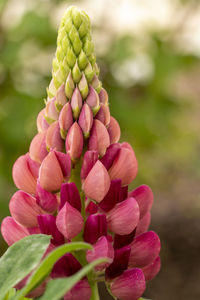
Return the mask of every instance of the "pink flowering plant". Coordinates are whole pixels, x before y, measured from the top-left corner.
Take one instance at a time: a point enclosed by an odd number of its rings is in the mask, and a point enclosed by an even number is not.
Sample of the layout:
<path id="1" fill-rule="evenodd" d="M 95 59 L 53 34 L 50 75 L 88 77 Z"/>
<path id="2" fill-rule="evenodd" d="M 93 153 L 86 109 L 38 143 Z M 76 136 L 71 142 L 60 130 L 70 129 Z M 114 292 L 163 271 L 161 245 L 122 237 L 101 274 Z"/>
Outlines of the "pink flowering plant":
<path id="1" fill-rule="evenodd" d="M 25 296 L 43 300 L 58 299 L 70 300 L 83 299 L 99 299 L 98 282 L 103 281 L 113 298 L 124 300 L 137 300 L 143 295 L 147 282 L 155 277 L 160 269 L 160 240 L 156 233 L 148 230 L 151 216 L 150 212 L 153 201 L 153 191 L 146 185 L 142 185 L 131 191 L 128 188 L 137 175 L 138 163 L 131 145 L 126 142 L 119 143 L 120 135 L 120 127 L 116 119 L 110 115 L 108 94 L 101 83 L 92 40 L 90 20 L 86 13 L 71 6 L 63 16 L 58 32 L 57 47 L 52 69 L 52 79 L 47 90 L 48 95 L 44 107 L 37 117 L 37 132 L 30 145 L 29 152 L 19 157 L 13 167 L 13 180 L 18 190 L 12 197 L 9 204 L 11 216 L 6 217 L 1 223 L 1 232 L 5 240 L 10 247 L 0 260 L 0 299 L 26 299 Z"/>

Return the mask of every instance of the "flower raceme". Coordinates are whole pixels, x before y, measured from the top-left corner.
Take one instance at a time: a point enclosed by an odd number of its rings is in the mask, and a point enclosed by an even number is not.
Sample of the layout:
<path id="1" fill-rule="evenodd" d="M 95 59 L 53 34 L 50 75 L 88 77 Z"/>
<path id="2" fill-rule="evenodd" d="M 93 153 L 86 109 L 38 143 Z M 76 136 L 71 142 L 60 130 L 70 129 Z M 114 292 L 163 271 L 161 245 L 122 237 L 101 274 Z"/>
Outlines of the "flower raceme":
<path id="1" fill-rule="evenodd" d="M 116 297 L 122 300 L 138 300 L 145 290 L 146 281 L 153 279 L 160 270 L 160 240 L 156 233 L 148 230 L 151 216 L 150 212 L 153 201 L 153 194 L 149 186 L 143 185 L 128 193 L 128 186 L 136 178 L 138 166 L 134 151 L 128 142 L 119 143 L 120 135 L 120 127 L 115 118 L 110 115 L 107 92 L 102 86 L 98 77 L 99 71 L 96 61 L 90 34 L 90 22 L 88 16 L 74 7 L 70 7 L 63 18 L 58 32 L 57 49 L 53 62 L 52 79 L 48 89 L 48 96 L 45 108 L 38 114 L 37 121 L 38 132 L 32 140 L 28 153 L 18 158 L 13 167 L 13 179 L 18 190 L 12 197 L 9 205 L 11 216 L 4 219 L 1 225 L 1 232 L 6 242 L 10 245 L 30 234 L 42 233 L 52 236 L 51 245 L 48 251 L 64 243 L 70 243 L 73 239 L 85 241 L 93 245 L 93 249 L 86 252 L 86 259 L 88 263 L 100 257 L 108 257 L 108 262 L 97 266 L 95 270 L 97 280 L 103 273 L 108 290 Z M 66 254 L 56 262 L 50 276 L 54 278 L 70 276 L 77 272 L 82 267 L 79 261 L 71 254 Z M 90 283 L 84 278 L 64 296 L 66 300 L 78 299 L 80 294 L 84 300 L 89 300 L 91 295 Z M 44 290 L 44 283 L 42 288 L 36 290 L 34 295 L 39 296 Z"/>

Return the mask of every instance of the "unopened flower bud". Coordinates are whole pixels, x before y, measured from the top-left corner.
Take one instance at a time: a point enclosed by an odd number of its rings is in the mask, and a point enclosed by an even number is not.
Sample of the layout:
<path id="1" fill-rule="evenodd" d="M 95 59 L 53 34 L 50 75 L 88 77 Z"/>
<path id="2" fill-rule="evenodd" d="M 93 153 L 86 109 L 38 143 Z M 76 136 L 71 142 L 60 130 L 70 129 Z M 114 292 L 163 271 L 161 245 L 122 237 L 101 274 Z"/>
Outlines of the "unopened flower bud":
<path id="1" fill-rule="evenodd" d="M 71 102 L 71 106 L 73 113 L 74 119 L 77 120 L 79 116 L 82 106 L 82 99 L 81 94 L 78 88 L 76 87 L 72 95 Z"/>
<path id="2" fill-rule="evenodd" d="M 98 120 L 94 120 L 92 128 L 91 133 L 88 144 L 88 149 L 90 150 L 94 150 L 98 152 L 100 156 L 103 156 L 105 154 L 106 150 L 109 146 L 110 145 L 110 141 L 107 129 L 106 128 L 103 124 L 103 123 Z"/>
<path id="3" fill-rule="evenodd" d="M 111 120 L 109 107 L 102 103 L 100 104 L 100 108 L 98 112 L 95 117 L 95 119 L 97 119 L 103 123 L 106 127 L 109 125 Z"/>
<path id="4" fill-rule="evenodd" d="M 88 138 L 90 134 L 90 132 L 93 122 L 93 115 L 91 109 L 87 103 L 84 104 L 79 117 L 78 123 L 82 130 L 85 138 Z"/>
<path id="5" fill-rule="evenodd" d="M 92 86 L 90 86 L 89 91 L 89 93 L 86 99 L 86 103 L 89 105 L 92 110 L 94 116 L 95 116 L 100 108 L 99 98 L 98 94 Z"/>
<path id="6" fill-rule="evenodd" d="M 152 191 L 150 187 L 146 185 L 142 185 L 137 188 L 129 193 L 130 198 L 131 197 L 134 197 L 138 203 L 140 210 L 140 218 L 144 218 L 142 217 L 151 209 L 153 202 L 153 195 Z"/>
<path id="7" fill-rule="evenodd" d="M 82 216 L 80 212 L 69 204 L 67 201 L 59 212 L 56 219 L 56 223 L 57 227 L 59 230 L 65 237 L 66 238 L 71 240 L 73 238 L 78 234 L 80 233 L 83 227 L 84 221 Z"/>
<path id="8" fill-rule="evenodd" d="M 68 181 L 70 177 L 71 173 L 71 159 L 69 155 L 70 154 L 66 154 L 62 152 L 56 151 L 54 151 L 54 152 L 59 163 L 63 174 L 63 176 L 66 182 L 67 181 Z"/>
<path id="9" fill-rule="evenodd" d="M 86 151 L 84 155 L 81 169 L 81 173 L 80 175 L 82 180 L 84 180 L 87 176 L 96 162 L 97 162 L 98 158 L 98 152 L 96 151 Z"/>
<path id="10" fill-rule="evenodd" d="M 91 83 L 91 84 L 93 87 L 97 92 L 98 93 L 100 93 L 102 86 L 102 84 L 98 78 L 97 75 L 94 75 L 93 79 Z"/>
<path id="11" fill-rule="evenodd" d="M 53 149 L 54 149 L 58 151 L 62 151 L 64 147 L 64 142 L 62 138 L 61 139 L 59 123 L 57 120 L 56 122 L 52 123 L 47 130 L 46 135 L 46 146 L 48 150 Z"/>
<path id="12" fill-rule="evenodd" d="M 54 213 L 58 206 L 58 203 L 56 195 L 43 189 L 39 183 L 38 181 L 36 191 L 36 201 L 39 206 L 44 210 L 50 213 Z"/>
<path id="13" fill-rule="evenodd" d="M 48 153 L 47 149 L 46 148 L 46 132 L 41 132 L 36 135 L 31 142 L 29 149 L 29 151 L 31 159 L 39 163 L 41 163 Z"/>
<path id="14" fill-rule="evenodd" d="M 110 118 L 110 122 L 107 129 L 109 134 L 110 140 L 110 142 L 111 144 L 116 143 L 119 141 L 121 133 L 120 127 L 118 123 L 115 118 L 111 117 Z"/>
<path id="15" fill-rule="evenodd" d="M 54 97 L 54 98 L 48 101 L 47 101 L 46 105 L 45 114 L 45 119 L 46 119 L 48 123 L 52 123 L 53 121 L 58 120 L 59 114 L 59 112 L 56 107 L 56 97 Z"/>
<path id="16" fill-rule="evenodd" d="M 83 148 L 83 135 L 80 127 L 77 122 L 74 122 L 70 129 L 69 130 L 67 135 L 65 144 L 66 148 L 66 151 L 70 156 L 73 162 L 80 158 Z"/>
<path id="17" fill-rule="evenodd" d="M 87 197 L 92 199 L 96 201 L 97 202 L 101 202 L 107 193 L 110 187 L 110 179 L 107 171 L 101 162 L 98 160 L 93 167 L 86 178 L 83 184 L 83 189 Z"/>
<path id="18" fill-rule="evenodd" d="M 102 103 L 107 106 L 108 106 L 108 96 L 107 91 L 103 88 L 101 88 L 101 90 L 99 94 L 100 103 Z"/>
<path id="19" fill-rule="evenodd" d="M 115 159 L 118 155 L 120 151 L 121 147 L 120 144 L 116 143 L 117 144 L 113 144 L 108 147 L 105 154 L 101 159 L 101 161 L 108 171 L 110 169 Z"/>
<path id="20" fill-rule="evenodd" d="M 73 123 L 73 118 L 71 106 L 69 102 L 65 104 L 62 109 L 59 116 L 59 123 L 61 136 L 64 140 L 65 139 L 67 132 L 72 125 Z"/>
<path id="21" fill-rule="evenodd" d="M 82 77 L 79 83 L 78 82 L 78 87 L 80 91 L 82 98 L 85 99 L 87 97 L 89 89 L 88 88 L 88 84 L 84 74 L 83 72 Z"/>
<path id="22" fill-rule="evenodd" d="M 42 109 L 39 113 L 37 117 L 37 128 L 38 132 L 42 132 L 46 131 L 49 126 L 49 125 L 45 119 L 44 117 L 45 115 L 45 109 L 46 108 Z"/>
<path id="23" fill-rule="evenodd" d="M 71 72 L 70 72 L 67 78 L 65 85 L 65 93 L 68 99 L 71 99 L 75 86 L 73 80 Z"/>
<path id="24" fill-rule="evenodd" d="M 67 101 L 65 93 L 65 84 L 63 83 L 59 88 L 56 93 L 56 100 L 55 104 L 58 111 L 60 111 L 62 107 L 66 104 Z"/>

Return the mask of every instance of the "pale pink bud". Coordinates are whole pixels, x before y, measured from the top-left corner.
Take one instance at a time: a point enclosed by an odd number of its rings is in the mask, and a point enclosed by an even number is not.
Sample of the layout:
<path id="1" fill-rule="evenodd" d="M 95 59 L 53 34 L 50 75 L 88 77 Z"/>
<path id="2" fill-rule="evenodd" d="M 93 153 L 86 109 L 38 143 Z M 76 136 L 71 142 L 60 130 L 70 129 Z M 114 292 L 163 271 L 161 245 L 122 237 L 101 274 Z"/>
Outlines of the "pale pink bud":
<path id="1" fill-rule="evenodd" d="M 95 268 L 96 271 L 101 271 L 106 268 L 112 263 L 114 256 L 114 250 L 111 243 L 108 240 L 105 236 L 103 236 L 98 239 L 98 241 L 93 245 L 93 249 L 92 250 L 88 250 L 86 254 L 86 258 L 88 262 L 89 263 L 99 258 L 108 258 L 109 260 L 109 262 L 100 264 L 96 267 Z"/>
<path id="2" fill-rule="evenodd" d="M 159 273 L 161 266 L 161 260 L 159 255 L 152 263 L 143 268 L 142 268 L 145 278 L 145 280 L 151 280 Z"/>
<path id="3" fill-rule="evenodd" d="M 12 173 L 13 178 L 14 182 L 17 187 L 18 188 L 23 190 L 31 194 L 34 194 L 36 189 L 36 179 L 32 173 L 30 169 L 30 164 L 29 166 L 28 160 L 30 159 L 29 154 L 25 154 L 25 155 L 19 157 L 16 161 L 13 166 Z"/>
<path id="4" fill-rule="evenodd" d="M 138 204 L 140 208 L 140 218 L 141 218 L 151 209 L 153 202 L 153 193 L 150 187 L 146 185 L 142 185 L 137 188 L 129 193 L 130 198 L 131 197 L 134 197 L 138 203 Z"/>
<path id="5" fill-rule="evenodd" d="M 108 105 L 108 96 L 107 91 L 103 88 L 101 88 L 101 90 L 99 94 L 100 103 L 102 103 L 106 105 Z"/>
<path id="6" fill-rule="evenodd" d="M 61 132 L 61 135 L 64 140 L 67 132 L 73 123 L 73 118 L 71 106 L 69 102 L 65 104 L 62 109 L 59 116 L 59 124 Z"/>
<path id="7" fill-rule="evenodd" d="M 57 150 L 58 151 L 62 151 L 64 147 L 64 142 L 62 138 L 61 139 L 59 123 L 57 120 L 56 122 L 52 123 L 49 127 L 46 133 L 46 146 L 48 150 L 53 149 Z"/>
<path id="8" fill-rule="evenodd" d="M 100 121 L 107 127 L 110 123 L 111 118 L 110 113 L 109 107 L 102 103 L 100 104 L 100 108 L 98 112 L 95 117 L 95 119 L 98 119 Z"/>
<path id="9" fill-rule="evenodd" d="M 27 160 L 27 164 L 29 169 L 33 176 L 33 177 L 38 178 L 39 174 L 39 172 L 40 164 L 37 162 L 31 159 L 29 153 L 27 153 L 26 156 Z"/>
<path id="10" fill-rule="evenodd" d="M 84 279 L 80 281 L 64 296 L 64 300 L 75 300 L 79 299 L 90 300 L 91 296 L 91 289 L 89 284 L 87 280 L 85 279 Z"/>
<path id="11" fill-rule="evenodd" d="M 30 156 L 32 160 L 37 161 L 39 163 L 41 163 L 48 153 L 47 149 L 46 148 L 46 132 L 41 132 L 36 135 L 31 142 L 29 149 Z"/>
<path id="12" fill-rule="evenodd" d="M 88 138 L 90 134 L 90 132 L 93 122 L 93 115 L 91 109 L 87 103 L 85 103 L 81 111 L 79 118 L 78 123 L 82 130 L 85 138 Z"/>
<path id="13" fill-rule="evenodd" d="M 70 203 L 66 202 L 62 209 L 59 212 L 56 219 L 56 224 L 58 229 L 65 237 L 66 238 L 71 240 L 73 238 L 78 234 L 80 233 L 83 227 L 84 221 L 82 216 L 80 212 L 69 204 Z"/>
<path id="14" fill-rule="evenodd" d="M 98 152 L 96 151 L 86 151 L 84 155 L 81 169 L 81 173 L 80 175 L 82 180 L 84 180 L 87 176 L 94 165 L 98 159 Z"/>
<path id="15" fill-rule="evenodd" d="M 86 99 L 86 102 L 90 107 L 92 109 L 93 115 L 97 115 L 96 114 L 100 108 L 99 97 L 99 96 L 95 89 L 91 86 L 90 85 L 89 92 L 89 93 Z"/>
<path id="16" fill-rule="evenodd" d="M 50 151 L 49 153 L 43 161 L 40 168 L 39 175 L 39 182 L 42 188 L 50 192 L 59 190 L 62 184 L 63 180 L 63 175 L 62 170 L 59 163 L 55 153 L 54 151 Z"/>
<path id="17" fill-rule="evenodd" d="M 56 93 L 56 107 L 59 109 L 65 105 L 67 101 L 65 93 L 65 84 L 63 83 L 59 88 Z"/>
<path id="18" fill-rule="evenodd" d="M 110 288 L 113 295 L 121 300 L 137 300 L 141 297 L 144 292 L 146 287 L 144 274 L 143 273 L 141 269 L 134 268 L 132 269 L 127 270 L 115 280 L 112 282 Z"/>
<path id="19" fill-rule="evenodd" d="M 111 144 L 116 143 L 119 141 L 121 133 L 120 127 L 116 119 L 112 117 L 110 117 L 110 121 L 109 125 L 107 129 L 109 134 L 110 140 L 110 142 Z"/>
<path id="20" fill-rule="evenodd" d="M 155 258 L 159 255 L 160 249 L 160 240 L 158 236 L 155 232 L 151 231 L 149 231 L 135 237 L 135 238 L 131 244 L 131 252 L 129 262 L 129 266 L 132 267 L 144 267 L 148 265 L 153 262 Z"/>
<path id="21" fill-rule="evenodd" d="M 45 116 L 51 120 L 58 120 L 59 114 L 59 112 L 56 107 L 56 97 L 54 97 L 54 98 L 48 101 L 47 100 L 45 112 Z"/>
<path id="22" fill-rule="evenodd" d="M 81 156 L 83 148 L 83 135 L 80 127 L 77 122 L 74 122 L 74 123 L 69 130 L 65 141 L 66 151 L 70 156 L 72 160 L 72 161 L 76 161 Z"/>
<path id="23" fill-rule="evenodd" d="M 19 240 L 20 240 L 29 235 L 27 228 L 18 224 L 12 217 L 7 217 L 5 218 L 4 218 L 1 224 L 1 232 L 4 239 L 9 246 L 10 246 Z"/>
<path id="24" fill-rule="evenodd" d="M 76 87 L 72 95 L 71 102 L 71 106 L 73 113 L 74 119 L 76 119 L 77 120 L 79 116 L 82 106 L 82 97 L 80 92 L 78 88 Z"/>
<path id="25" fill-rule="evenodd" d="M 39 113 L 37 117 L 37 126 L 38 132 L 41 132 L 46 131 L 49 126 L 49 125 L 45 119 L 44 117 L 45 115 L 45 109 L 46 108 L 42 109 Z"/>
<path id="26" fill-rule="evenodd" d="M 151 219 L 151 215 L 150 212 L 147 212 L 146 215 L 143 216 L 140 220 L 137 226 L 136 231 L 136 235 L 139 235 L 147 231 L 149 227 Z"/>
<path id="27" fill-rule="evenodd" d="M 11 215 L 17 222 L 24 226 L 29 227 L 35 227 L 38 225 L 37 220 L 37 215 L 42 213 L 42 209 L 37 205 L 36 200 L 36 199 L 29 194 L 22 191 L 17 191 L 12 197 L 9 204 L 9 207 Z"/>
<path id="28" fill-rule="evenodd" d="M 139 207 L 136 200 L 133 198 L 129 198 L 117 204 L 116 205 L 107 215 L 108 228 L 113 232 L 120 235 L 125 235 L 130 233 L 134 230 L 137 225 L 139 221 Z"/>
<path id="29" fill-rule="evenodd" d="M 130 150 L 126 148 L 121 148 L 119 153 L 116 157 L 110 169 L 109 170 L 109 174 L 111 179 L 121 179 L 122 181 L 122 185 L 127 185 L 131 183 L 136 176 L 138 170 L 138 166 L 136 158 L 133 152 Z"/>
<path id="30" fill-rule="evenodd" d="M 83 184 L 83 189 L 87 197 L 92 199 L 98 202 L 101 202 L 107 193 L 110 187 L 110 178 L 106 169 L 100 161 L 98 160 L 93 167 L 86 178 Z"/>
<path id="31" fill-rule="evenodd" d="M 106 128 L 103 124 L 103 123 L 98 120 L 94 120 L 92 129 L 88 144 L 88 149 L 90 150 L 94 150 L 98 152 L 100 156 L 103 156 L 105 153 L 110 144 L 110 140 L 107 129 Z"/>
<path id="32" fill-rule="evenodd" d="M 39 206 L 44 210 L 51 213 L 55 212 L 58 206 L 58 203 L 56 195 L 47 191 L 43 189 L 39 183 L 38 181 L 36 191 L 36 201 Z M 40 213 L 41 215 L 41 212 Z"/>
<path id="33" fill-rule="evenodd" d="M 69 180 L 71 173 L 71 159 L 69 155 L 70 154 L 66 154 L 62 152 L 56 151 L 54 151 L 61 168 L 63 175 L 63 176 L 66 181 Z"/>

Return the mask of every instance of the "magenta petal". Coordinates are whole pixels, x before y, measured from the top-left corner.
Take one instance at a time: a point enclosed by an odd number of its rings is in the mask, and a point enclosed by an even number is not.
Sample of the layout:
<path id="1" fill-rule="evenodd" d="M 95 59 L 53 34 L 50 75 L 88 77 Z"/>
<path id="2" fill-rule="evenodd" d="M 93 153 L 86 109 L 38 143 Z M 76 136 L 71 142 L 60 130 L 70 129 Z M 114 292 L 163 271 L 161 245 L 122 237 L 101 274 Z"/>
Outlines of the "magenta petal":
<path id="1" fill-rule="evenodd" d="M 56 224 L 58 229 L 66 238 L 70 240 L 80 233 L 83 227 L 84 223 L 83 217 L 82 216 L 80 212 L 69 204 L 67 201 L 59 212 L 56 218 Z"/>
<path id="2" fill-rule="evenodd" d="M 140 208 L 140 218 L 141 218 L 151 209 L 153 202 L 153 195 L 152 191 L 150 187 L 146 185 L 142 185 L 137 188 L 129 193 L 130 198 L 131 197 L 134 197 L 138 203 L 138 204 Z"/>
<path id="3" fill-rule="evenodd" d="M 82 267 L 80 263 L 78 261 L 72 254 L 68 253 L 67 253 L 58 260 L 55 264 L 52 270 L 51 275 L 52 278 L 58 278 L 67 277 L 72 275 L 79 271 Z"/>
<path id="4" fill-rule="evenodd" d="M 104 235 L 105 237 L 107 234 L 107 227 L 106 216 L 103 214 L 95 214 L 88 216 L 88 217 L 85 224 L 84 235 L 84 240 L 89 243 L 94 244 L 98 239 L 100 237 Z"/>
<path id="5" fill-rule="evenodd" d="M 87 176 L 97 161 L 98 159 L 98 152 L 96 151 L 92 151 L 92 150 L 90 151 L 86 151 L 84 155 L 83 160 L 81 171 L 81 179 L 84 180 Z"/>
<path id="6" fill-rule="evenodd" d="M 143 294 L 146 287 L 144 275 L 141 269 L 134 268 L 132 269 L 127 270 L 112 283 L 111 284 L 111 291 L 113 295 L 121 300 L 138 300 L 142 295 Z"/>
<path id="7" fill-rule="evenodd" d="M 9 246 L 10 246 L 19 240 L 29 235 L 28 229 L 24 227 L 15 222 L 15 220 L 11 217 L 8 217 L 4 218 L 1 224 L 1 232 L 4 239 Z"/>
<path id="8" fill-rule="evenodd" d="M 54 151 L 57 159 L 60 165 L 64 178 L 66 181 L 69 180 L 71 173 L 71 159 L 69 155 L 70 154 L 66 154 L 58 151 Z"/>
<path id="9" fill-rule="evenodd" d="M 147 212 L 140 220 L 137 226 L 136 231 L 136 235 L 139 235 L 147 231 L 149 227 L 151 219 L 151 213 L 149 212 Z"/>
<path id="10" fill-rule="evenodd" d="M 111 168 L 113 161 L 114 163 L 114 160 L 117 156 L 119 152 L 121 147 L 120 144 L 116 143 L 117 144 L 113 144 L 108 147 L 105 154 L 101 159 L 102 164 L 104 165 L 107 170 Z"/>
<path id="11" fill-rule="evenodd" d="M 115 234 L 114 239 L 114 248 L 117 249 L 118 249 L 125 246 L 130 244 L 133 240 L 135 236 L 136 232 L 136 229 L 135 229 L 129 234 L 125 235 L 121 235 Z"/>
<path id="12" fill-rule="evenodd" d="M 93 214 L 97 213 L 98 209 L 98 207 L 94 202 L 90 201 L 91 202 L 87 205 L 86 209 L 86 212 L 89 214 Z"/>
<path id="13" fill-rule="evenodd" d="M 101 271 L 110 265 L 110 263 L 112 263 L 114 256 L 114 250 L 112 246 L 112 243 L 108 241 L 108 239 L 104 236 L 103 236 L 98 239 L 98 241 L 93 245 L 93 249 L 87 251 L 86 258 L 88 262 L 89 263 L 99 258 L 107 258 L 111 261 L 109 262 L 100 264 L 94 269 L 97 271 Z"/>
<path id="14" fill-rule="evenodd" d="M 123 271 L 127 269 L 130 255 L 131 249 L 131 247 L 129 246 L 125 246 L 125 247 L 118 249 L 115 250 L 113 263 L 106 269 L 106 278 L 111 279 L 116 277 L 123 273 Z"/>
<path id="15" fill-rule="evenodd" d="M 91 289 L 89 284 L 87 280 L 85 279 L 80 281 L 64 296 L 64 300 L 75 300 L 80 299 L 89 300 L 91 296 Z"/>
<path id="16" fill-rule="evenodd" d="M 43 189 L 39 183 L 38 181 L 36 191 L 36 201 L 39 206 L 44 210 L 50 213 L 52 213 L 57 209 L 58 203 L 56 195 Z"/>
<path id="17" fill-rule="evenodd" d="M 102 210 L 106 211 L 107 212 L 113 208 L 120 200 L 121 186 L 121 180 L 119 179 L 115 180 L 112 180 L 111 183 L 110 188 L 108 192 L 104 198 L 99 204 Z"/>
<path id="18" fill-rule="evenodd" d="M 151 280 L 159 273 L 161 265 L 161 260 L 159 255 L 153 262 L 142 269 L 145 277 L 145 280 Z"/>
<path id="19" fill-rule="evenodd" d="M 60 197 L 61 201 L 60 205 L 59 210 L 61 210 L 66 202 L 68 202 L 71 206 L 75 208 L 79 211 L 81 212 L 81 200 L 78 189 L 77 188 L 74 182 L 70 182 L 72 183 L 66 183 L 62 184 L 61 189 Z"/>
<path id="20" fill-rule="evenodd" d="M 152 263 L 155 258 L 159 255 L 160 249 L 160 240 L 158 236 L 155 232 L 151 231 L 150 231 L 135 237 L 134 241 L 131 244 L 131 252 L 129 262 L 129 266 L 132 267 L 144 267 L 149 264 Z"/>
<path id="21" fill-rule="evenodd" d="M 63 235 L 59 232 L 56 226 L 56 220 L 55 216 L 51 215 L 39 215 L 38 217 L 38 221 L 39 227 L 41 231 L 41 233 L 49 235 L 53 236 L 52 237 L 52 241 L 51 239 L 52 244 L 56 245 L 60 245 L 64 243 L 64 239 Z"/>

